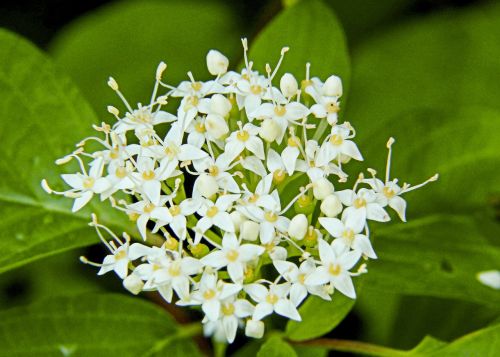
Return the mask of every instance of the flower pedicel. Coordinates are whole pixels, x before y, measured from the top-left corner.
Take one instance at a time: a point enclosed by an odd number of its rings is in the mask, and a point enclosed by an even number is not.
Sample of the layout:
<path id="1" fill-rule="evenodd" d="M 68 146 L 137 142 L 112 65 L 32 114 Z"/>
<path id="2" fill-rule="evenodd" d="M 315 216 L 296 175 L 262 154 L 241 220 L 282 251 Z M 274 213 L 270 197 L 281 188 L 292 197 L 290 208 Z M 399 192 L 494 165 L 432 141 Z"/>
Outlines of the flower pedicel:
<path id="1" fill-rule="evenodd" d="M 101 265 L 81 257 L 82 262 L 99 267 L 99 275 L 113 271 L 122 279 L 124 287 L 134 294 L 144 291 L 158 291 L 165 300 L 180 305 L 199 306 L 205 315 L 203 321 L 205 334 L 232 343 L 239 327 L 244 328 L 247 336 L 259 338 L 264 334 L 263 318 L 274 313 L 300 322 L 301 318 L 297 308 L 309 294 L 331 301 L 335 291 L 354 299 L 356 295 L 352 278 L 366 272 L 365 260 L 377 258 L 370 241 L 368 221 L 386 222 L 391 219 L 385 207 L 390 206 L 404 222 L 406 203 L 401 195 L 437 179 L 437 174 L 418 186 L 398 185 L 398 179 L 390 179 L 391 149 L 394 139 L 389 139 L 385 181 L 378 179 L 374 170 L 370 169 L 371 179 L 360 174 L 352 188 L 339 189 L 348 179 L 342 167 L 352 159 L 362 161 L 363 157 L 354 142 L 355 131 L 349 122 L 340 123 L 338 116 L 343 87 L 340 78 L 332 75 L 323 82 L 318 78 L 309 76 L 310 65 L 306 63 L 306 78 L 299 84 L 292 74 L 286 73 L 279 79 L 279 88 L 274 86 L 277 72 L 288 48 L 283 48 L 279 61 L 273 70 L 267 63 L 265 75 L 253 70 L 253 63 L 247 59 L 247 40 L 242 39 L 246 67 L 239 73 L 228 70 L 229 60 L 217 50 L 210 50 L 206 58 L 208 70 L 216 78 L 206 82 L 196 81 L 189 72 L 189 79 L 174 87 L 161 81 L 167 64 L 160 62 L 150 103 L 132 108 L 121 92 L 116 81 L 111 77 L 107 83 L 123 101 L 127 112 L 122 116 L 118 109 L 110 106 L 108 110 L 117 120 L 113 126 L 104 123 L 93 127 L 102 137 L 89 137 L 78 143 L 74 152 L 56 161 L 59 166 L 75 159 L 82 171 L 72 174 L 63 174 L 62 179 L 72 188 L 61 192 L 52 190 L 44 179 L 41 184 L 47 192 L 74 199 L 73 211 L 78 211 L 97 195 L 136 222 L 139 233 L 134 243 L 126 232 L 121 239 L 93 215 L 91 224 L 110 252 Z M 102 145 L 102 150 L 91 152 L 84 150 L 90 140 Z M 170 100 L 178 106 L 173 114 L 162 110 Z M 161 244 L 152 244 L 152 234 L 161 239 Z"/>

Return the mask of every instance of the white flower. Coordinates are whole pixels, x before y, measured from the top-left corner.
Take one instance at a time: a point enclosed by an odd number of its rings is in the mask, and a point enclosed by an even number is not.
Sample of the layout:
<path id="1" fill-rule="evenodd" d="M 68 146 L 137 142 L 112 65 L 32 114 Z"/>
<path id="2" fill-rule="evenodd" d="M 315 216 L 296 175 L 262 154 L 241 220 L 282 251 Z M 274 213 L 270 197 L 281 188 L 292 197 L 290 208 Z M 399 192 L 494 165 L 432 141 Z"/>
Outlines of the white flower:
<path id="1" fill-rule="evenodd" d="M 327 136 L 320 149 L 315 163 L 320 166 L 326 165 L 334 159 L 341 160 L 341 155 L 361 161 L 364 160 L 355 143 L 348 139 L 352 138 L 351 134 L 351 129 L 344 124 L 342 125 L 337 125 L 332 128 L 331 134 Z"/>
<path id="2" fill-rule="evenodd" d="M 164 160 L 160 162 L 159 166 L 156 167 L 156 161 L 148 157 L 140 156 L 137 162 L 137 172 L 131 173 L 137 185 L 147 198 L 155 205 L 159 205 L 161 193 L 161 182 L 171 177 L 177 173 L 175 173 L 177 162 Z"/>
<path id="3" fill-rule="evenodd" d="M 335 288 L 348 297 L 355 299 L 356 295 L 349 270 L 357 263 L 361 255 L 356 251 L 349 251 L 347 247 L 338 240 L 334 240 L 330 245 L 324 239 L 318 239 L 318 246 L 321 265 L 317 267 L 315 271 L 305 280 L 305 284 L 310 285 L 322 285 L 326 283 L 330 283 Z"/>
<path id="4" fill-rule="evenodd" d="M 291 286 L 289 283 L 279 284 L 270 284 L 269 289 L 261 284 L 256 283 L 247 285 L 243 288 L 257 304 L 252 317 L 253 320 L 260 320 L 274 312 L 275 312 L 279 315 L 284 316 L 297 321 L 301 321 L 301 318 L 295 306 L 287 297 L 289 293 Z"/>
<path id="5" fill-rule="evenodd" d="M 282 260 L 274 260 L 273 263 L 275 267 L 282 277 L 291 284 L 290 293 L 290 299 L 295 306 L 298 306 L 306 298 L 308 293 L 319 296 L 325 300 L 331 300 L 331 297 L 326 292 L 325 286 L 312 285 L 308 285 L 305 283 L 307 278 L 315 271 L 316 266 L 310 258 L 301 263 L 300 267 L 297 267 L 294 263 Z"/>
<path id="6" fill-rule="evenodd" d="M 128 255 L 129 245 L 127 241 L 126 243 L 120 246 L 112 252 L 112 254 L 106 256 L 103 261 L 102 265 L 97 275 L 102 275 L 110 271 L 114 271 L 122 280 L 128 275 L 128 265 L 131 260 Z"/>
<path id="7" fill-rule="evenodd" d="M 301 124 L 297 121 L 305 117 L 309 114 L 309 109 L 299 102 L 294 102 L 286 103 L 286 100 L 284 104 L 263 103 L 250 115 L 255 118 L 272 120 L 271 121 L 277 124 L 279 129 L 278 134 L 275 139 L 279 145 L 281 143 L 289 124 Z M 266 140 L 270 142 L 275 140 Z"/>
<path id="8" fill-rule="evenodd" d="M 350 190 L 346 190 L 338 191 L 335 193 L 340 199 L 345 206 L 349 206 L 344 211 L 343 215 L 345 215 L 347 219 L 353 221 L 353 226 L 358 226 L 358 223 L 364 225 L 367 219 L 381 222 L 385 222 L 390 220 L 389 216 L 382 206 L 377 201 L 377 196 L 373 190 L 362 188 L 357 192 Z"/>
<path id="9" fill-rule="evenodd" d="M 229 62 L 228 58 L 223 55 L 223 54 L 216 50 L 210 50 L 207 55 L 206 59 L 207 67 L 211 75 L 222 75 L 227 72 Z"/>
<path id="10" fill-rule="evenodd" d="M 219 155 L 216 160 L 209 156 L 201 160 L 193 161 L 193 165 L 196 171 L 201 174 L 206 172 L 215 179 L 219 188 L 232 193 L 239 193 L 240 189 L 239 186 L 234 179 L 232 174 L 228 172 L 231 167 L 231 161 L 229 155 L 224 153 Z M 197 198 L 202 194 L 197 186 L 201 184 L 198 177 L 193 186 L 193 197 Z"/>
<path id="11" fill-rule="evenodd" d="M 215 339 L 220 342 L 224 342 L 233 343 L 235 338 L 238 326 L 242 324 L 242 319 L 252 315 L 253 311 L 253 306 L 247 300 L 241 299 L 229 298 L 221 302 L 219 317 L 217 321 L 211 321 L 207 319 L 203 319 L 204 327 L 204 334 L 207 336 L 214 336 Z"/>
<path id="12" fill-rule="evenodd" d="M 377 258 L 369 239 L 366 235 L 360 233 L 364 228 L 364 224 L 360 224 L 362 221 L 348 220 L 344 219 L 340 220 L 336 218 L 330 218 L 320 217 L 319 220 L 320 224 L 334 237 L 339 239 L 345 246 L 354 250 L 370 258 L 375 259 Z"/>
<path id="13" fill-rule="evenodd" d="M 226 266 L 230 277 L 233 282 L 240 283 L 243 279 L 244 271 L 248 262 L 252 261 L 262 255 L 265 249 L 262 247 L 252 244 L 240 244 L 234 233 L 226 233 L 223 238 L 221 250 L 215 250 L 203 258 L 202 259 L 203 264 L 219 269 Z"/>
<path id="14" fill-rule="evenodd" d="M 209 200 L 205 200 L 204 205 L 203 203 L 197 212 L 201 217 L 195 228 L 195 244 L 199 243 L 204 233 L 214 225 L 225 232 L 235 233 L 235 229 L 234 225 L 228 212 L 227 211 L 231 206 L 241 195 L 227 195 L 223 195 L 218 198 L 215 203 Z"/>
<path id="15" fill-rule="evenodd" d="M 146 240 L 147 232 L 146 228 L 148 221 L 154 218 L 160 220 L 154 230 L 155 233 L 160 227 L 171 222 L 172 216 L 169 211 L 164 205 L 168 201 L 169 197 L 164 195 L 159 198 L 157 205 L 156 205 L 148 200 L 143 200 L 127 205 L 125 211 L 135 219 L 139 232 L 144 240 Z"/>
<path id="16" fill-rule="evenodd" d="M 265 159 L 263 142 L 257 135 L 259 131 L 258 127 L 250 123 L 247 123 L 238 131 L 233 132 L 226 140 L 225 151 L 231 159 L 231 161 L 235 158 L 240 155 L 245 148 L 251 152 L 261 160 Z"/>
<path id="17" fill-rule="evenodd" d="M 62 179 L 73 189 L 65 192 L 68 197 L 75 198 L 74 204 L 71 211 L 75 212 L 79 210 L 87 204 L 92 198 L 95 192 L 96 194 L 103 193 L 111 187 L 111 183 L 107 179 L 102 177 L 103 169 L 103 158 L 96 158 L 88 173 L 66 174 L 61 175 Z"/>
<path id="18" fill-rule="evenodd" d="M 215 273 L 204 273 L 201 278 L 196 291 L 193 291 L 190 297 L 190 301 L 193 301 L 198 304 L 201 304 L 202 309 L 209 321 L 214 321 L 219 319 L 221 307 L 221 301 L 237 294 L 242 289 L 242 285 L 226 283 L 219 279 Z"/>
<path id="19" fill-rule="evenodd" d="M 114 126 L 115 133 L 120 134 L 126 133 L 128 131 L 133 130 L 138 133 L 144 130 L 151 130 L 157 124 L 173 122 L 178 119 L 176 116 L 164 111 L 152 111 L 150 106 L 143 107 L 139 105 L 139 108 L 128 113 L 126 113 L 125 117 L 118 121 Z"/>

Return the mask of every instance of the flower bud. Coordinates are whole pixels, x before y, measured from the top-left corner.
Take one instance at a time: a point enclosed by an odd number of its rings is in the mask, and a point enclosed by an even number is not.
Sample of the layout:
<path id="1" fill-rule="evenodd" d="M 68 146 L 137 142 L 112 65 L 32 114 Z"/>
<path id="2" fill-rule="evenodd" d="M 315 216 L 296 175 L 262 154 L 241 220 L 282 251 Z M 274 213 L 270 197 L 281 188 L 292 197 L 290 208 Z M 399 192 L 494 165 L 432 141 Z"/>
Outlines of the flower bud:
<path id="1" fill-rule="evenodd" d="M 238 211 L 234 211 L 230 213 L 230 216 L 235 228 L 235 233 L 239 233 L 240 232 L 240 228 L 241 226 L 246 220 L 245 216 L 243 215 Z"/>
<path id="2" fill-rule="evenodd" d="M 130 292 L 135 295 L 139 294 L 141 292 L 144 285 L 143 281 L 135 274 L 132 273 L 123 280 L 123 286 Z"/>
<path id="3" fill-rule="evenodd" d="M 306 247 L 311 248 L 316 246 L 319 236 L 320 236 L 319 231 L 312 226 L 309 226 L 306 234 L 302 242 Z"/>
<path id="4" fill-rule="evenodd" d="M 342 96 L 342 92 L 343 92 L 341 79 L 337 76 L 333 75 L 331 75 L 325 82 L 322 90 L 324 95 L 334 97 L 338 97 Z"/>
<path id="5" fill-rule="evenodd" d="M 207 55 L 206 59 L 207 67 L 211 75 L 221 75 L 227 72 L 229 62 L 228 58 L 218 51 L 216 50 L 210 50 Z"/>
<path id="6" fill-rule="evenodd" d="M 313 212 L 315 207 L 315 203 L 312 198 L 309 194 L 305 194 L 301 196 L 300 196 L 298 200 L 294 203 L 294 208 L 295 212 L 300 213 L 306 214 L 307 215 Z"/>
<path id="7" fill-rule="evenodd" d="M 298 90 L 298 83 L 294 76 L 293 75 L 289 73 L 285 73 L 281 78 L 280 83 L 280 87 L 281 91 L 285 97 L 289 98 L 296 94 Z"/>
<path id="8" fill-rule="evenodd" d="M 313 194 L 316 199 L 321 200 L 322 200 L 334 192 L 334 187 L 332 183 L 327 179 L 323 177 L 319 179 L 313 183 Z"/>
<path id="9" fill-rule="evenodd" d="M 190 251 L 193 255 L 195 258 L 200 259 L 209 253 L 210 251 L 207 245 L 203 244 L 204 243 L 200 243 L 195 245 L 189 246 Z"/>
<path id="10" fill-rule="evenodd" d="M 304 237 L 306 235 L 309 223 L 307 217 L 303 214 L 299 214 L 292 218 L 292 219 L 289 224 L 288 233 L 291 238 L 298 240 L 302 240 Z"/>
<path id="11" fill-rule="evenodd" d="M 207 198 L 211 197 L 217 193 L 219 188 L 218 184 L 215 178 L 209 174 L 203 173 L 198 177 L 197 182 L 197 188 L 200 193 L 203 197 Z"/>
<path id="12" fill-rule="evenodd" d="M 343 208 L 342 204 L 340 200 L 336 195 L 332 194 L 330 194 L 323 200 L 320 206 L 321 212 L 327 216 L 328 217 L 334 217 L 341 213 Z"/>
<path id="13" fill-rule="evenodd" d="M 211 111 L 224 117 L 226 117 L 229 113 L 232 107 L 232 105 L 229 99 L 228 99 L 224 96 L 220 94 L 215 94 L 211 97 L 210 102 L 210 107 Z"/>
<path id="14" fill-rule="evenodd" d="M 205 127 L 208 133 L 214 137 L 215 139 L 219 139 L 221 138 L 229 132 L 229 128 L 225 120 L 221 116 L 217 115 L 209 114 L 206 118 L 205 123 Z"/>
<path id="15" fill-rule="evenodd" d="M 251 319 L 253 320 L 248 320 L 246 324 L 245 333 L 246 336 L 259 339 L 263 337 L 264 333 L 265 326 L 263 322 L 261 321 L 255 320 Z"/>
<path id="16" fill-rule="evenodd" d="M 263 139 L 268 142 L 272 142 L 275 141 L 278 136 L 280 132 L 280 129 L 278 125 L 274 120 L 270 119 L 265 119 L 262 123 L 259 132 L 259 136 Z"/>
<path id="17" fill-rule="evenodd" d="M 248 220 L 244 222 L 243 222 L 240 227 L 240 235 L 242 239 L 250 241 L 256 241 L 259 235 L 260 229 L 260 224 L 255 222 Z"/>

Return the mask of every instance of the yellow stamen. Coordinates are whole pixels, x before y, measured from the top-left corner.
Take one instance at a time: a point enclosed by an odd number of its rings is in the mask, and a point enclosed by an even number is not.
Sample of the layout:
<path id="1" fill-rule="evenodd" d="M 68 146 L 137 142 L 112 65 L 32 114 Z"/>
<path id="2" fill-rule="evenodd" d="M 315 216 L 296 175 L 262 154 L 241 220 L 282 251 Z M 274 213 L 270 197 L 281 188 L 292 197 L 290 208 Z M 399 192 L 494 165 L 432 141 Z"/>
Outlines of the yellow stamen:
<path id="1" fill-rule="evenodd" d="M 88 189 L 92 188 L 95 182 L 95 179 L 92 177 L 86 177 L 83 181 L 83 187 L 87 189 Z"/>
<path id="2" fill-rule="evenodd" d="M 149 171 L 144 171 L 142 174 L 142 178 L 145 180 L 151 180 L 155 178 L 155 172 L 152 170 L 147 170 Z"/>
<path id="3" fill-rule="evenodd" d="M 210 175 L 214 177 L 218 176 L 219 172 L 219 170 L 217 166 L 213 165 L 214 166 L 210 166 L 208 170 Z"/>
<path id="4" fill-rule="evenodd" d="M 206 216 L 210 218 L 214 217 L 218 212 L 218 208 L 215 206 L 213 206 L 209 208 L 206 213 Z"/>
<path id="5" fill-rule="evenodd" d="M 286 107 L 279 105 L 274 108 L 274 112 L 277 116 L 281 116 L 280 117 L 285 115 L 286 113 Z"/>
<path id="6" fill-rule="evenodd" d="M 331 275 L 337 276 L 341 273 L 341 269 L 340 265 L 336 264 L 330 264 L 330 265 L 328 270 Z"/>
<path id="7" fill-rule="evenodd" d="M 234 314 L 235 310 L 235 308 L 233 304 L 229 303 L 230 304 L 224 304 L 221 309 L 223 315 L 228 316 L 230 316 Z"/>
<path id="8" fill-rule="evenodd" d="M 214 290 L 210 289 L 206 290 L 203 294 L 203 297 L 205 300 L 209 300 L 215 297 L 216 294 Z"/>
<path id="9" fill-rule="evenodd" d="M 178 205 L 174 205 L 169 208 L 169 211 L 172 216 L 176 216 L 180 214 L 181 212 L 181 210 L 179 206 Z"/>
<path id="10" fill-rule="evenodd" d="M 271 293 L 267 295 L 266 300 L 269 303 L 273 305 L 277 303 L 279 299 L 280 298 L 276 295 L 272 293 Z"/>
<path id="11" fill-rule="evenodd" d="M 361 198 L 358 198 L 354 200 L 353 205 L 354 207 L 359 209 L 360 208 L 365 207 L 367 203 L 365 199 Z"/>
<path id="12" fill-rule="evenodd" d="M 340 135 L 334 134 L 330 137 L 330 142 L 332 145 L 339 146 L 343 143 L 343 139 Z"/>
<path id="13" fill-rule="evenodd" d="M 249 138 L 249 133 L 247 131 L 243 130 L 239 131 L 238 131 L 236 135 L 237 139 L 243 142 L 247 141 Z"/>
<path id="14" fill-rule="evenodd" d="M 269 222 L 273 223 L 277 221 L 278 217 L 274 212 L 271 212 L 269 211 L 264 214 L 264 218 Z"/>
<path id="15" fill-rule="evenodd" d="M 252 85 L 250 88 L 251 93 L 255 95 L 257 95 L 261 93 L 262 91 L 262 87 L 258 85 Z"/>
<path id="16" fill-rule="evenodd" d="M 230 250 L 226 255 L 227 260 L 231 261 L 229 262 L 234 262 L 238 259 L 239 255 L 238 251 L 234 250 Z"/>

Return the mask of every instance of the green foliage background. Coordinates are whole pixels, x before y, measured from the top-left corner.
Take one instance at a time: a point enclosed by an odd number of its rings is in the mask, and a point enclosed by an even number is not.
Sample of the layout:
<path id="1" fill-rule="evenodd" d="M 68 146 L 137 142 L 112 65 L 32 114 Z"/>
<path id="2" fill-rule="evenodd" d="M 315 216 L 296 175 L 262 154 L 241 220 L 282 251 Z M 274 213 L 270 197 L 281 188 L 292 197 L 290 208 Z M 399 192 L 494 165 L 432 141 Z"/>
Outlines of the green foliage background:
<path id="1" fill-rule="evenodd" d="M 379 256 L 357 287 L 359 299 L 355 302 L 337 294 L 331 303 L 311 298 L 301 306 L 303 323 L 271 321 L 277 330 L 261 341 L 238 340 L 229 352 L 244 356 L 324 356 L 329 349 L 360 352 L 383 356 L 495 356 L 500 354 L 500 292 L 478 283 L 476 272 L 500 268 L 499 212 L 500 185 L 500 4 L 485 1 L 459 8 L 441 8 L 426 14 L 412 14 L 418 0 L 342 1 L 332 0 L 268 1 L 253 22 L 243 21 L 247 14 L 223 1 L 145 1 L 115 2 L 98 9 L 67 25 L 43 51 L 10 30 L 0 30 L 0 266 L 0 356 L 104 355 L 113 356 L 210 354 L 211 346 L 202 341 L 196 346 L 190 336 L 197 333 L 197 324 L 186 324 L 193 316 L 171 316 L 148 296 L 143 300 L 126 296 L 115 279 L 98 279 L 92 270 L 77 263 L 78 249 L 98 242 L 87 222 L 90 212 L 98 212 L 103 222 L 119 230 L 134 231 L 129 222 L 96 204 L 79 215 L 71 214 L 66 200 L 49 197 L 40 188 L 41 177 L 55 182 L 59 172 L 53 162 L 90 131 L 92 123 L 111 120 L 104 109 L 117 101 L 105 84 L 109 74 L 115 77 L 131 102 L 144 101 L 152 85 L 153 72 L 161 59 L 168 63 L 167 77 L 171 84 L 183 79 L 189 69 L 200 79 L 207 78 L 204 55 L 212 47 L 224 52 L 236 68 L 241 59 L 240 36 L 250 36 L 250 55 L 259 68 L 285 45 L 291 48 L 282 69 L 302 78 L 306 60 L 312 63 L 313 76 L 340 75 L 344 82 L 343 117 L 358 129 L 357 142 L 367 162 L 383 168 L 385 142 L 390 135 L 396 138 L 393 173 L 405 175 L 408 182 L 419 182 L 438 171 L 441 180 L 414 195 L 409 193 L 408 223 L 373 227 L 374 246 Z M 358 350 L 322 338 L 346 337 L 370 343 L 357 345 Z M 215 344 L 214 352 L 222 355 L 224 348 Z"/>

